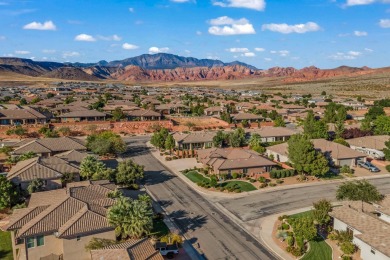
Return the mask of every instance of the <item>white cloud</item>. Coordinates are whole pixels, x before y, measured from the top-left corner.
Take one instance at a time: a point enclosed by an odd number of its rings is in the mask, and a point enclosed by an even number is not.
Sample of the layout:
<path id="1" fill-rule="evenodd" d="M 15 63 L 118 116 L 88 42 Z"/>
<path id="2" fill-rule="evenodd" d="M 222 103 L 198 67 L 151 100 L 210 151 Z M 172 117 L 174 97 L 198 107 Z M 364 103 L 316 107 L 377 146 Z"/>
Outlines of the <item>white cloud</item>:
<path id="1" fill-rule="evenodd" d="M 190 0 L 169 0 L 172 2 L 179 3 L 183 3 L 190 2 Z"/>
<path id="2" fill-rule="evenodd" d="M 92 36 L 87 34 L 86 34 L 80 34 L 76 36 L 74 40 L 76 41 L 80 41 L 93 42 L 97 40 Z"/>
<path id="3" fill-rule="evenodd" d="M 227 7 L 244 8 L 253 9 L 258 11 L 262 11 L 265 9 L 266 5 L 265 1 L 263 0 L 225 0 L 221 1 L 215 1 L 214 0 L 213 5 L 223 7 Z"/>
<path id="4" fill-rule="evenodd" d="M 388 0 L 347 0 L 346 5 L 347 6 L 352 6 L 363 5 L 367 5 L 375 3 L 390 3 L 390 1 Z"/>
<path id="5" fill-rule="evenodd" d="M 35 22 L 32 22 L 23 26 L 23 29 L 30 30 L 56 30 L 56 25 L 51 21 L 47 21 L 43 23 L 37 22 L 33 21 Z"/>
<path id="6" fill-rule="evenodd" d="M 30 51 L 22 50 L 17 50 L 16 49 L 15 54 L 21 55 L 25 55 L 30 54 Z"/>
<path id="7" fill-rule="evenodd" d="M 373 52 L 373 50 L 369 48 L 368 48 L 363 49 L 367 52 Z"/>
<path id="8" fill-rule="evenodd" d="M 362 55 L 362 53 L 357 51 L 350 51 L 346 53 L 342 52 L 337 52 L 337 53 L 330 56 L 329 58 L 333 59 L 334 60 L 353 60 L 357 58 L 357 57 Z"/>
<path id="9" fill-rule="evenodd" d="M 299 33 L 314 32 L 320 30 L 321 28 L 319 25 L 313 22 L 308 22 L 304 24 L 289 25 L 285 23 L 281 24 L 273 24 L 275 23 L 270 24 L 266 24 L 262 25 L 262 30 L 268 30 L 285 34 L 294 33 Z"/>
<path id="10" fill-rule="evenodd" d="M 390 28 L 390 19 L 381 19 L 379 23 L 379 26 L 383 28 Z"/>
<path id="11" fill-rule="evenodd" d="M 201 34 L 202 36 L 202 32 L 200 31 L 196 31 L 196 34 L 200 36 Z"/>
<path id="12" fill-rule="evenodd" d="M 369 34 L 367 32 L 363 31 L 354 31 L 354 35 L 358 37 L 366 36 Z"/>
<path id="13" fill-rule="evenodd" d="M 264 60 L 268 62 L 272 61 L 272 59 L 270 58 L 264 58 Z"/>
<path id="14" fill-rule="evenodd" d="M 240 56 L 247 57 L 254 57 L 257 55 L 255 53 L 251 52 L 246 52 L 244 53 Z"/>
<path id="15" fill-rule="evenodd" d="M 226 49 L 226 51 L 234 53 L 243 52 L 241 53 L 248 52 L 249 52 L 249 49 L 247 48 L 228 48 L 230 49 Z"/>
<path id="16" fill-rule="evenodd" d="M 66 59 L 70 57 L 76 57 L 80 56 L 80 53 L 75 51 L 65 51 L 62 56 L 65 60 Z"/>
<path id="17" fill-rule="evenodd" d="M 122 39 L 123 38 L 119 36 L 115 34 L 111 36 L 102 36 L 100 35 L 96 37 L 100 39 L 102 40 L 109 41 L 121 41 Z"/>
<path id="18" fill-rule="evenodd" d="M 225 16 L 210 20 L 209 23 L 213 26 L 209 27 L 208 32 L 213 35 L 223 36 L 232 35 L 250 34 L 254 34 L 256 33 L 252 24 L 250 24 L 248 20 L 244 18 L 238 19 L 240 20 L 235 20 L 229 17 Z"/>
<path id="19" fill-rule="evenodd" d="M 282 57 L 285 57 L 289 55 L 291 53 L 287 50 L 285 50 L 275 51 L 273 50 L 269 52 L 272 54 L 277 54 Z"/>
<path id="20" fill-rule="evenodd" d="M 266 50 L 263 48 L 257 48 L 259 47 L 253 49 L 257 52 L 263 52 Z"/>
<path id="21" fill-rule="evenodd" d="M 189 50 L 185 50 L 183 51 L 187 54 L 190 54 L 192 52 Z"/>
<path id="22" fill-rule="evenodd" d="M 1 36 L 0 34 L 0 41 L 7 39 L 6 38 L 5 36 Z"/>
<path id="23" fill-rule="evenodd" d="M 169 48 L 167 47 L 157 48 L 159 47 L 150 47 L 149 49 L 149 53 L 152 54 L 161 53 L 165 53 L 169 51 Z"/>
<path id="24" fill-rule="evenodd" d="M 134 50 L 139 48 L 139 46 L 127 43 L 124 43 L 122 46 L 123 49 L 128 50 Z"/>
<path id="25" fill-rule="evenodd" d="M 56 53 L 56 50 L 46 49 L 42 50 L 43 53 L 46 53 L 51 54 Z"/>
<path id="26" fill-rule="evenodd" d="M 130 11 L 128 12 L 134 13 L 136 11 L 134 10 L 136 9 L 132 8 L 127 9 Z"/>

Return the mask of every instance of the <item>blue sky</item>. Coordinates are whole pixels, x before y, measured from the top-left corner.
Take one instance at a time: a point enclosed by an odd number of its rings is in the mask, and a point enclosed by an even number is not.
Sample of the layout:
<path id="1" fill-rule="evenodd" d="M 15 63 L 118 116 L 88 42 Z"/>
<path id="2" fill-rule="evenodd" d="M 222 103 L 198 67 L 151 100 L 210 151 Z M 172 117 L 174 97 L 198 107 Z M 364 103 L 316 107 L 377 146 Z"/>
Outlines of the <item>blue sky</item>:
<path id="1" fill-rule="evenodd" d="M 277 66 L 290 66 L 298 68 L 314 65 L 321 68 L 333 68 L 341 65 L 379 67 L 389 66 L 390 26 L 390 0 L 200 0 L 147 0 L 141 1 L 115 0 L 0 0 L 0 56 L 11 56 L 61 62 L 67 61 L 90 62 L 118 60 L 146 53 L 166 52 L 184 56 L 218 59 L 226 62 L 237 60 L 251 64 L 259 68 L 267 68 Z"/>

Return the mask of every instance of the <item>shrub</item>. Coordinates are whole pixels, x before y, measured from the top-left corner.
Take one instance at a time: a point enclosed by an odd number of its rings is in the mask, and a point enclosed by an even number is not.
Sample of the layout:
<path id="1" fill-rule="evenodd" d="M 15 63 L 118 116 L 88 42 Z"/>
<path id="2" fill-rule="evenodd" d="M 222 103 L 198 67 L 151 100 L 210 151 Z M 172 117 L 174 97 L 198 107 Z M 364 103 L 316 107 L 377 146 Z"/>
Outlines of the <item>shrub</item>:
<path id="1" fill-rule="evenodd" d="M 294 237 L 292 236 L 287 236 L 286 241 L 288 246 L 290 247 L 294 245 Z"/>
<path id="2" fill-rule="evenodd" d="M 276 179 L 288 177 L 294 176 L 295 174 L 295 170 L 293 169 L 280 169 L 282 170 L 273 169 L 272 171 L 271 169 L 270 176 L 271 178 Z"/>
<path id="3" fill-rule="evenodd" d="M 258 181 L 261 183 L 265 183 L 266 182 L 266 178 L 262 176 L 258 178 Z"/>
<path id="4" fill-rule="evenodd" d="M 340 249 L 344 252 L 342 253 L 348 254 L 352 254 L 354 253 L 356 249 L 355 245 L 351 242 L 347 241 L 347 242 L 342 243 L 340 247 Z"/>
<path id="5" fill-rule="evenodd" d="M 388 165 L 387 164 L 386 169 L 390 174 L 390 165 Z"/>
<path id="6" fill-rule="evenodd" d="M 233 174 L 232 172 L 232 177 L 233 179 L 237 179 L 238 177 L 238 173 L 234 172 Z"/>
<path id="7" fill-rule="evenodd" d="M 271 187 L 274 187 L 278 184 L 274 183 L 269 183 L 270 188 Z"/>
<path id="8" fill-rule="evenodd" d="M 267 183 L 261 183 L 261 186 L 260 184 L 259 188 L 263 188 L 267 187 Z"/>
<path id="9" fill-rule="evenodd" d="M 278 217 L 278 220 L 281 221 L 285 219 L 288 219 L 288 215 L 282 215 Z"/>
<path id="10" fill-rule="evenodd" d="M 304 254 L 305 250 L 302 246 L 302 248 L 298 247 L 294 247 L 292 251 L 291 252 L 292 255 L 297 256 L 295 257 L 302 256 Z"/>
<path id="11" fill-rule="evenodd" d="M 290 228 L 289 224 L 285 223 L 282 224 L 282 229 L 284 230 L 288 230 Z"/>
<path id="12" fill-rule="evenodd" d="M 171 161 L 172 159 L 172 157 L 165 157 L 166 162 L 167 161 Z"/>
<path id="13" fill-rule="evenodd" d="M 354 259 L 350 256 L 344 255 L 343 257 L 342 255 L 342 260 L 350 260 Z"/>
<path id="14" fill-rule="evenodd" d="M 256 180 L 254 179 L 249 179 L 249 182 L 252 183 L 256 182 Z"/>
<path id="15" fill-rule="evenodd" d="M 281 180 L 277 179 L 279 180 L 276 180 L 277 185 L 278 184 L 281 184 L 285 181 Z"/>
<path id="16" fill-rule="evenodd" d="M 341 173 L 345 173 L 352 174 L 354 173 L 354 170 L 349 167 L 350 166 L 344 165 L 340 170 Z"/>

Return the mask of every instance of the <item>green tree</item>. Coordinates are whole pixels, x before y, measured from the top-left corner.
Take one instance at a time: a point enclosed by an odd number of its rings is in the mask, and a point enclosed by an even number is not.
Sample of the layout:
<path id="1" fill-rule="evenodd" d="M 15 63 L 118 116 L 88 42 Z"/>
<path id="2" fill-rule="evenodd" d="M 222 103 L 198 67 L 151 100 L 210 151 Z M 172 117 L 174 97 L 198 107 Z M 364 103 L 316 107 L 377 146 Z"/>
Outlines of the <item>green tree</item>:
<path id="1" fill-rule="evenodd" d="M 11 135 L 14 134 L 20 137 L 20 138 L 26 135 L 28 131 L 26 130 L 28 129 L 26 129 L 21 126 L 16 126 L 16 128 L 12 129 L 8 129 L 6 132 L 7 135 Z"/>
<path id="2" fill-rule="evenodd" d="M 326 224 L 329 223 L 330 219 L 329 213 L 332 209 L 332 207 L 331 202 L 325 199 L 322 199 L 314 203 L 313 204 L 313 216 L 315 221 L 320 225 Z"/>
<path id="3" fill-rule="evenodd" d="M 385 115 L 385 111 L 384 111 L 383 107 L 379 106 L 372 106 L 365 115 L 365 119 L 367 119 L 369 121 L 373 121 L 379 116 L 383 116 Z"/>
<path id="4" fill-rule="evenodd" d="M 327 125 L 326 125 L 325 121 L 319 120 L 317 121 L 312 110 L 309 110 L 306 118 L 303 122 L 303 127 L 305 136 L 306 134 L 311 139 L 323 138 L 327 139 L 328 137 Z"/>
<path id="5" fill-rule="evenodd" d="M 302 174 L 304 173 L 308 173 L 312 175 L 322 175 L 326 174 L 329 170 L 328 161 L 321 153 L 316 151 L 313 144 L 308 137 L 309 136 L 299 134 L 297 135 L 293 135 L 288 141 L 288 152 L 289 160 L 291 161 L 298 173 Z"/>
<path id="6" fill-rule="evenodd" d="M 249 121 L 247 120 L 242 120 L 241 123 L 242 127 L 245 128 L 249 127 L 250 125 Z"/>
<path id="7" fill-rule="evenodd" d="M 277 116 L 274 121 L 274 126 L 277 127 L 286 127 L 286 125 L 284 121 L 282 116 Z"/>
<path id="8" fill-rule="evenodd" d="M 44 181 L 42 179 L 36 178 L 31 181 L 27 188 L 28 193 L 31 194 L 36 192 L 43 191 L 44 189 Z"/>
<path id="9" fill-rule="evenodd" d="M 220 130 L 216 134 L 213 138 L 213 144 L 215 147 L 219 147 L 219 148 L 223 147 L 223 146 L 226 142 L 227 138 L 228 140 L 228 135 L 224 133 L 224 132 Z"/>
<path id="10" fill-rule="evenodd" d="M 230 124 L 231 122 L 232 124 L 232 119 L 230 113 L 226 112 L 223 112 L 221 115 L 221 119 L 226 122 Z"/>
<path id="11" fill-rule="evenodd" d="M 4 176 L 0 174 L 0 210 L 7 208 L 9 208 L 13 205 L 17 203 L 19 196 L 19 194 L 16 185 L 15 185 Z"/>
<path id="12" fill-rule="evenodd" d="M 49 94 L 48 92 L 46 96 L 47 98 L 48 99 L 49 99 L 55 96 L 53 93 L 49 92 Z"/>
<path id="13" fill-rule="evenodd" d="M 347 147 L 350 147 L 349 143 L 346 141 L 344 140 L 346 139 L 341 138 L 337 138 L 333 140 L 333 142 L 343 145 Z"/>
<path id="14" fill-rule="evenodd" d="M 385 115 L 380 115 L 375 119 L 373 123 L 374 129 L 374 134 L 377 135 L 390 135 L 390 117 L 389 117 Z"/>
<path id="15" fill-rule="evenodd" d="M 257 146 L 261 146 L 262 144 L 262 140 L 260 135 L 256 133 L 252 134 L 250 138 L 248 143 L 250 148 L 257 147 Z"/>
<path id="16" fill-rule="evenodd" d="M 45 126 L 41 127 L 38 131 L 38 133 L 39 133 L 43 135 L 47 138 L 55 138 L 59 137 L 59 136 L 58 132 L 53 129 L 52 129 L 47 126 Z"/>
<path id="17" fill-rule="evenodd" d="M 304 217 L 302 218 L 297 218 L 293 220 L 290 220 L 289 223 L 291 222 L 291 225 L 294 231 L 295 236 L 296 238 L 300 237 L 305 239 L 306 241 L 310 241 L 314 239 L 317 235 L 317 230 L 314 224 L 312 217 Z"/>
<path id="18" fill-rule="evenodd" d="M 156 148 L 161 149 L 165 148 L 165 141 L 168 137 L 169 133 L 168 129 L 164 128 L 161 128 L 161 129 L 153 134 L 151 138 L 151 144 L 156 147 Z"/>
<path id="19" fill-rule="evenodd" d="M 336 195 L 337 200 L 343 200 L 362 201 L 362 211 L 363 209 L 364 202 L 369 203 L 378 202 L 383 200 L 384 196 L 380 193 L 376 187 L 365 180 L 361 180 L 355 181 L 346 182 L 340 185 L 337 190 Z"/>
<path id="20" fill-rule="evenodd" d="M 129 237 L 138 239 L 150 233 L 153 226 L 152 216 L 152 212 L 151 208 L 149 204 L 143 200 L 133 200 L 129 198 L 123 197 L 118 199 L 114 205 L 110 208 L 109 208 L 107 216 L 109 223 L 115 227 L 115 231 L 117 236 L 125 239 Z"/>
<path id="21" fill-rule="evenodd" d="M 170 151 L 171 154 L 172 152 L 172 151 L 175 147 L 175 140 L 171 134 L 170 133 L 165 141 L 165 145 L 164 143 L 165 149 Z"/>
<path id="22" fill-rule="evenodd" d="M 390 161 L 390 138 L 389 140 L 385 142 L 385 146 L 386 146 L 383 150 L 385 157 L 386 160 L 389 161 Z"/>
<path id="23" fill-rule="evenodd" d="M 64 136 L 70 136 L 71 134 L 71 129 L 68 127 L 60 127 L 58 130 L 58 132 L 62 134 Z"/>
<path id="24" fill-rule="evenodd" d="M 345 130 L 344 121 L 338 120 L 334 125 L 335 129 L 335 132 L 336 138 L 341 138 Z"/>
<path id="25" fill-rule="evenodd" d="M 112 112 L 112 116 L 115 121 L 118 121 L 126 117 L 125 116 L 125 115 L 120 107 L 118 107 Z"/>
<path id="26" fill-rule="evenodd" d="M 107 179 L 109 178 L 110 172 L 106 167 L 103 162 L 99 161 L 96 157 L 89 155 L 88 155 L 81 161 L 80 168 L 80 176 L 84 179 L 88 179 L 86 180 L 92 179 L 96 179 L 94 180 L 101 179 Z"/>
<path id="27" fill-rule="evenodd" d="M 132 160 L 129 159 L 119 162 L 117 169 L 116 178 L 116 183 L 120 185 L 126 186 L 130 186 L 135 184 L 135 183 L 143 178 L 144 178 L 144 166 L 139 165 L 135 163 Z"/>
<path id="28" fill-rule="evenodd" d="M 124 142 L 120 136 L 116 134 L 111 131 L 104 131 L 104 132 L 93 134 L 87 137 L 87 148 L 89 149 L 93 152 L 99 155 L 115 154 L 116 155 L 120 154 L 126 151 L 126 146 Z"/>
<path id="29" fill-rule="evenodd" d="M 27 102 L 25 98 L 21 98 L 23 99 L 20 99 L 19 104 L 22 106 L 27 105 Z"/>
<path id="30" fill-rule="evenodd" d="M 38 155 L 34 152 L 30 151 L 28 152 L 27 152 L 23 154 L 18 157 L 18 161 L 22 161 L 37 157 Z"/>
<path id="31" fill-rule="evenodd" d="M 245 140 L 246 142 L 245 136 L 245 132 L 243 128 L 237 128 L 235 131 L 229 134 L 229 145 L 232 147 L 240 147 L 245 145 Z"/>

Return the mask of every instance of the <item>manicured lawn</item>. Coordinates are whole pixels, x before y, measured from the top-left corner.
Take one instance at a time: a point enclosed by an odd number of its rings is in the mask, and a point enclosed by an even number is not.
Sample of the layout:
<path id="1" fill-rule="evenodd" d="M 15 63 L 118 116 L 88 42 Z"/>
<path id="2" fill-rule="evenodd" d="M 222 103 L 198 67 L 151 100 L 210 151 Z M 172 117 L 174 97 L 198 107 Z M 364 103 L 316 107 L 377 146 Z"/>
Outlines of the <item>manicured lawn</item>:
<path id="1" fill-rule="evenodd" d="M 183 174 L 193 182 L 196 183 L 204 181 L 205 182 L 209 182 L 209 179 L 200 174 L 196 171 L 191 171 L 189 172 L 185 174 Z"/>
<path id="2" fill-rule="evenodd" d="M 236 186 L 243 192 L 247 192 L 256 190 L 256 187 L 252 185 L 252 184 L 248 182 L 238 181 L 229 181 L 221 184 L 221 186 L 227 189 L 231 187 Z"/>
<path id="3" fill-rule="evenodd" d="M 161 237 L 170 233 L 170 231 L 168 227 L 166 225 L 162 219 L 156 219 L 158 218 L 154 219 L 153 220 L 153 228 L 151 232 L 152 235 L 156 235 L 157 237 Z"/>
<path id="4" fill-rule="evenodd" d="M 0 259 L 5 260 L 13 260 L 12 245 L 11 238 L 11 234 L 8 232 L 4 232 L 0 230 Z"/>
<path id="5" fill-rule="evenodd" d="M 327 173 L 323 176 L 319 177 L 321 178 L 319 179 L 328 180 L 343 179 L 344 177 L 340 174 L 336 174 L 329 172 Z"/>
<path id="6" fill-rule="evenodd" d="M 310 248 L 309 252 L 306 253 L 303 258 L 300 259 L 305 260 L 332 260 L 332 251 L 330 246 L 324 241 L 322 237 L 318 237 L 314 240 L 309 242 L 310 244 Z"/>
<path id="7" fill-rule="evenodd" d="M 308 210 L 310 211 L 307 211 L 295 214 L 289 216 L 289 218 L 298 218 L 307 217 L 312 215 L 312 210 Z"/>

